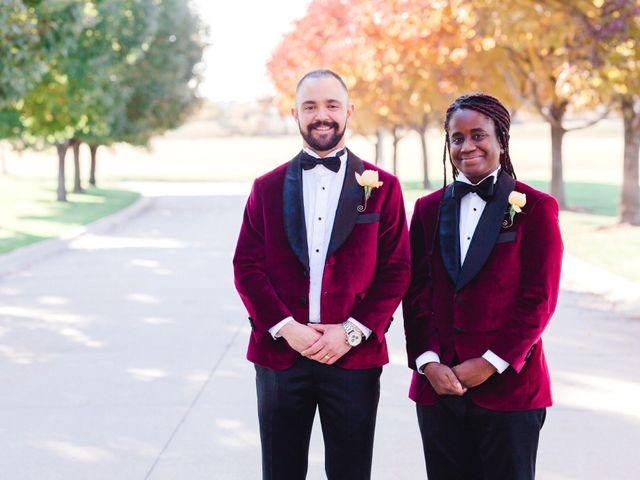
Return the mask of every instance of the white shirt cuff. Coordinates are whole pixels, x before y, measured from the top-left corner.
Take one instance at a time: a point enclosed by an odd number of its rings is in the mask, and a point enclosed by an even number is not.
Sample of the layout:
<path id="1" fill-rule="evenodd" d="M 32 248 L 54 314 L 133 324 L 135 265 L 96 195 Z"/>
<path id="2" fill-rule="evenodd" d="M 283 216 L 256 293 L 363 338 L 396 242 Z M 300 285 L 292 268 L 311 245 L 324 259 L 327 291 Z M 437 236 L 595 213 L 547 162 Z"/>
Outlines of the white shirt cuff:
<path id="1" fill-rule="evenodd" d="M 369 338 L 372 332 L 372 330 L 362 324 L 353 318 L 351 317 L 347 320 L 350 322 L 355 326 L 358 327 L 363 334 L 366 340 Z"/>
<path id="2" fill-rule="evenodd" d="M 274 339 L 275 340 L 281 337 L 279 330 L 285 325 L 291 321 L 294 321 L 293 317 L 287 317 L 268 330 Z"/>
<path id="3" fill-rule="evenodd" d="M 420 374 L 424 375 L 423 371 L 421 371 L 421 367 L 429 363 L 440 363 L 440 359 L 438 354 L 433 351 L 427 351 L 419 356 L 416 360 L 416 368 Z"/>
<path id="4" fill-rule="evenodd" d="M 509 367 L 509 363 L 505 361 L 490 350 L 487 350 L 482 357 L 494 366 L 499 374 L 501 374 Z"/>

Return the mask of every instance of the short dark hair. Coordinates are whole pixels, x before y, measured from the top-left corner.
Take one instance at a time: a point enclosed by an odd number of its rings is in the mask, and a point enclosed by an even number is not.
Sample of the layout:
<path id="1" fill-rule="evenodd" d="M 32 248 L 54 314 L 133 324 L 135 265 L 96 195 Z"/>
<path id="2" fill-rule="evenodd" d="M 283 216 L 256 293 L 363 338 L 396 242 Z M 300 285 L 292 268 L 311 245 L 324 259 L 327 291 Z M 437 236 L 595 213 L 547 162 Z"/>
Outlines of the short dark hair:
<path id="1" fill-rule="evenodd" d="M 332 77 L 339 81 L 342 86 L 347 94 L 348 96 L 348 88 L 343 80 L 338 74 L 331 70 L 327 69 L 317 69 L 311 71 L 307 73 L 301 78 L 297 84 L 295 92 L 297 97 L 300 88 L 304 81 L 310 78 L 317 78 Z"/>
<path id="2" fill-rule="evenodd" d="M 504 171 L 511 175 L 515 180 L 516 176 L 509 154 L 509 143 L 510 115 L 508 111 L 498 99 L 489 95 L 482 93 L 472 93 L 460 96 L 454 102 L 450 104 L 446 112 L 444 124 L 445 134 L 445 145 L 443 157 L 444 173 L 446 186 L 446 153 L 450 143 L 449 132 L 449 123 L 451 118 L 455 112 L 461 109 L 468 109 L 476 111 L 490 118 L 494 124 L 497 138 L 501 148 L 500 163 Z M 451 164 L 454 177 L 457 176 L 458 172 L 454 165 Z"/>

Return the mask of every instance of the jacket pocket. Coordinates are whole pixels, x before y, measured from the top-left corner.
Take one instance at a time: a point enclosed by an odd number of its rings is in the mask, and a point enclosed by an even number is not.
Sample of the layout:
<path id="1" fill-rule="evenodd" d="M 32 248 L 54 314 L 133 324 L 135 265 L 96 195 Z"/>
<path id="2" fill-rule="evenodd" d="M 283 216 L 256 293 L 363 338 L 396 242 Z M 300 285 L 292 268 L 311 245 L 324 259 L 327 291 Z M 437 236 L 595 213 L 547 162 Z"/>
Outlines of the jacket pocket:
<path id="1" fill-rule="evenodd" d="M 380 212 L 376 212 L 378 213 L 360 214 L 358 215 L 356 219 L 356 224 L 360 224 L 373 223 L 378 222 L 380 218 Z"/>
<path id="2" fill-rule="evenodd" d="M 498 237 L 496 241 L 496 244 L 512 242 L 516 240 L 517 236 L 517 232 L 515 231 L 510 231 L 512 232 L 507 232 L 501 233 Z"/>

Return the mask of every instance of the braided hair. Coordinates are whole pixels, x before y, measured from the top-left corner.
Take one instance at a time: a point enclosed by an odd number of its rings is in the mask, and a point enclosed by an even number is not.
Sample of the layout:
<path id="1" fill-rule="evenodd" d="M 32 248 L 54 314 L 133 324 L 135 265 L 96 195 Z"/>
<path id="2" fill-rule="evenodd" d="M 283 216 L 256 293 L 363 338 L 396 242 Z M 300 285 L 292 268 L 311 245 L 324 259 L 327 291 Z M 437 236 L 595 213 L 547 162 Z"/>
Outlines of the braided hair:
<path id="1" fill-rule="evenodd" d="M 450 155 L 449 123 L 454 113 L 461 109 L 468 109 L 476 111 L 484 115 L 492 120 L 494 124 L 497 138 L 501 148 L 500 162 L 501 168 L 515 179 L 516 175 L 509 154 L 509 140 L 510 116 L 508 111 L 500 101 L 494 97 L 481 93 L 473 93 L 460 96 L 449 106 L 446 112 L 444 124 L 445 134 L 445 142 L 443 156 L 444 180 L 444 187 L 447 183 L 447 176 L 446 167 L 447 151 L 449 148 L 449 158 L 451 165 L 454 178 L 458 176 L 458 171 L 452 161 Z"/>

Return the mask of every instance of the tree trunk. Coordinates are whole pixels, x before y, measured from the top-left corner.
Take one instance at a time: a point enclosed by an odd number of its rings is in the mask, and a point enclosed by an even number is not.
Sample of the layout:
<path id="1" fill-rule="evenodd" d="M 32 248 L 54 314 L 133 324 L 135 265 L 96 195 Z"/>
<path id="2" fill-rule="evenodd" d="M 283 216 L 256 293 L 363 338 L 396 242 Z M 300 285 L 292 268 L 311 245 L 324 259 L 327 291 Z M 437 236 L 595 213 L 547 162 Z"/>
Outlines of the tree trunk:
<path id="1" fill-rule="evenodd" d="M 559 205 L 560 209 L 567 209 L 567 204 L 565 194 L 565 190 L 563 176 L 562 151 L 562 142 L 566 131 L 560 124 L 551 124 L 552 161 L 551 187 L 550 190 L 551 195 L 555 197 Z"/>
<path id="2" fill-rule="evenodd" d="M 374 161 L 375 165 L 380 165 L 382 161 L 384 133 L 384 129 L 380 128 L 376 130 L 376 136 L 375 155 L 375 159 Z"/>
<path id="3" fill-rule="evenodd" d="M 400 138 L 399 131 L 399 127 L 395 126 L 392 130 L 393 140 L 393 145 L 392 168 L 392 173 L 397 176 L 398 172 L 397 166 L 398 158 L 398 145 Z"/>
<path id="4" fill-rule="evenodd" d="M 89 182 L 92 186 L 96 187 L 96 176 L 95 178 L 96 171 L 96 159 L 97 151 L 100 145 L 94 144 L 89 145 L 91 157 L 90 172 L 90 177 Z"/>
<path id="5" fill-rule="evenodd" d="M 624 147 L 623 180 L 621 192 L 620 209 L 620 222 L 635 225 L 640 225 L 640 189 L 639 184 L 640 180 L 639 169 L 640 139 L 640 96 L 633 96 L 629 95 L 621 98 L 621 106 L 624 124 Z"/>
<path id="6" fill-rule="evenodd" d="M 67 201 L 66 195 L 65 176 L 65 162 L 66 152 L 69 145 L 68 141 L 61 143 L 56 143 L 56 147 L 58 158 L 58 178 L 57 197 L 57 201 L 63 202 Z"/>
<path id="7" fill-rule="evenodd" d="M 80 193 L 83 191 L 81 183 L 81 179 L 79 150 L 81 142 L 77 139 L 71 140 L 71 146 L 73 147 L 74 169 L 74 184 L 73 193 Z"/>
<path id="8" fill-rule="evenodd" d="M 425 124 L 422 129 L 416 129 L 420 135 L 421 145 L 422 164 L 423 170 L 423 176 L 422 187 L 425 189 L 430 189 L 430 184 L 428 170 L 428 162 L 427 139 L 427 125 Z"/>

